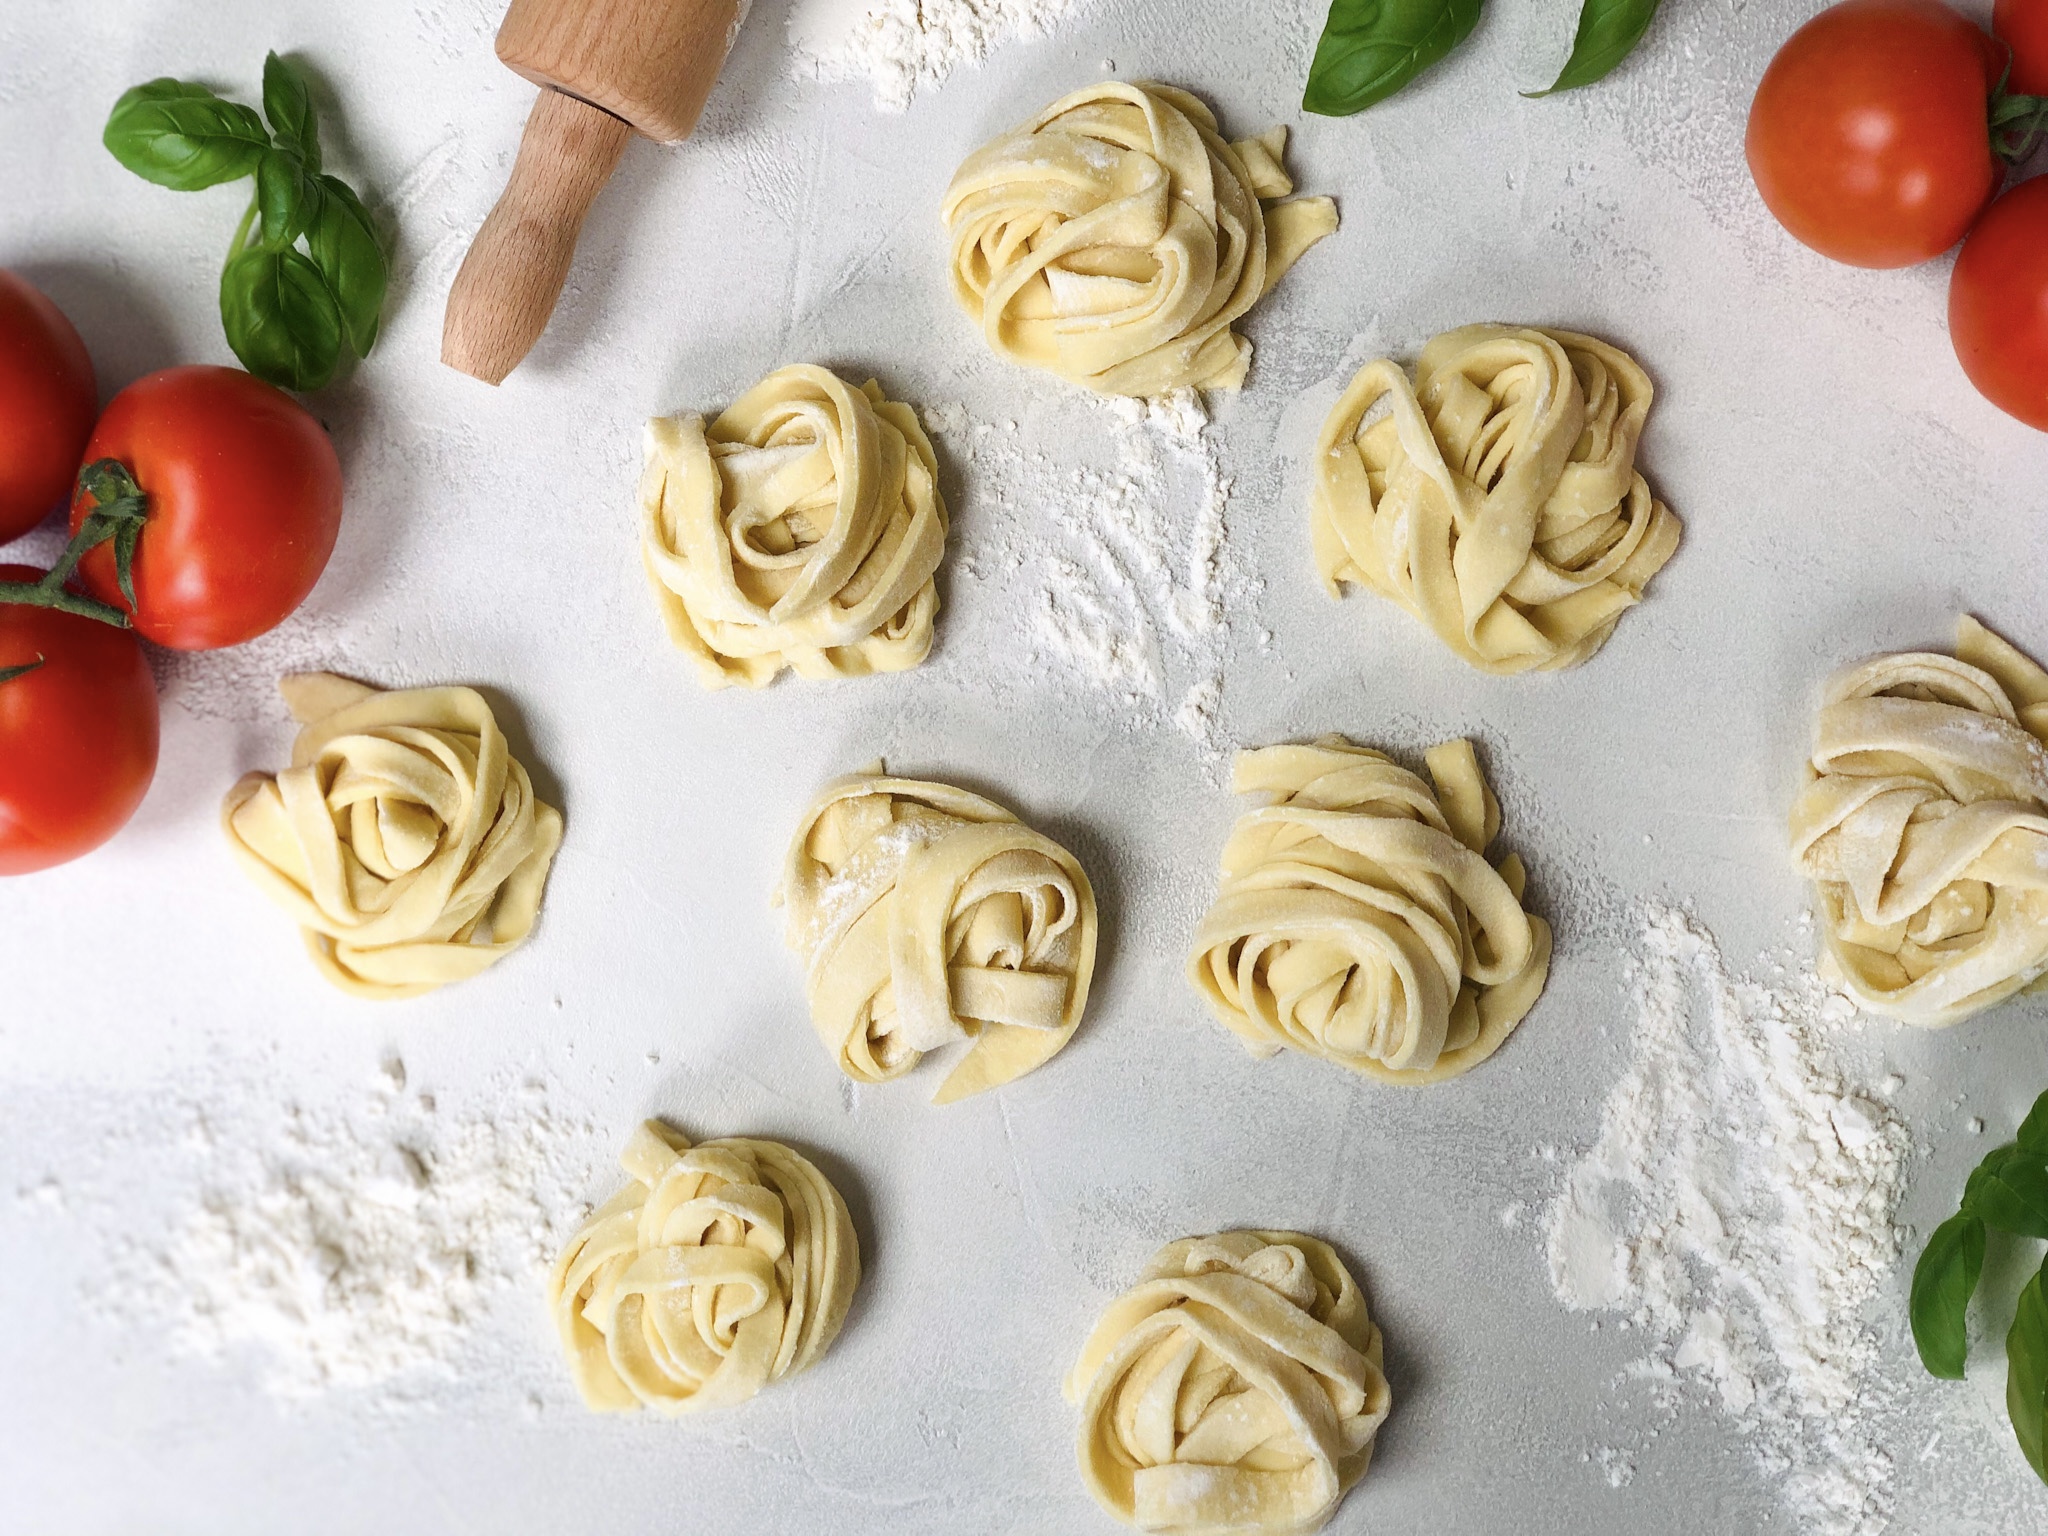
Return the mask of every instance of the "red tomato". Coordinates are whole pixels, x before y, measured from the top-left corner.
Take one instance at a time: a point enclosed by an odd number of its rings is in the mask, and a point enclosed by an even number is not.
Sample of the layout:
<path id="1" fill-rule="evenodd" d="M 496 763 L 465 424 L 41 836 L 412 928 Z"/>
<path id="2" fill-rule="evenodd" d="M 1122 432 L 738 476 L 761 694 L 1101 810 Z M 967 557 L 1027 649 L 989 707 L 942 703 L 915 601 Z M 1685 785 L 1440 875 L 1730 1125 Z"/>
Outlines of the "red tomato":
<path id="1" fill-rule="evenodd" d="M 76 330 L 51 300 L 19 276 L 0 268 L 0 545 L 32 529 L 65 500 L 97 412 L 97 386 L 91 360 Z"/>
<path id="2" fill-rule="evenodd" d="M 0 603 L 0 671 L 42 660 L 42 664 L 0 684 L 0 876 L 28 873 L 72 860 L 105 842 L 130 819 L 153 778 L 159 746 L 158 701 L 151 673 L 134 634 L 94 619 L 41 607 Z M 45 573 L 28 566 L 0 565 L 0 581 L 35 582 Z"/>
<path id="3" fill-rule="evenodd" d="M 1987 127 L 1988 99 L 1998 73 L 1990 58 L 1995 45 L 1972 23 L 1935 0 L 1843 0 L 1794 32 L 1767 68 L 1752 104 L 1746 138 L 1748 164 L 1764 203 L 1793 237 L 1834 260 L 1865 267 L 1900 267 L 1930 259 L 1960 240 L 1994 190 L 1998 174 Z"/>
<path id="4" fill-rule="evenodd" d="M 1997 0 L 1994 11 L 1993 29 L 1997 37 L 2009 47 L 2011 55 L 2011 72 L 2007 84 L 2010 91 L 2033 95 L 2048 94 L 2048 0 Z"/>
<path id="5" fill-rule="evenodd" d="M 85 450 L 87 462 L 113 457 L 127 466 L 148 498 L 149 508 L 134 560 L 135 628 L 146 639 L 174 649 L 205 650 L 240 644 L 273 628 L 299 606 L 321 575 L 335 544 L 343 501 L 338 456 L 320 423 L 282 391 L 237 369 L 185 365 L 160 371 L 121 390 L 102 415 Z M 124 610 L 111 543 L 88 553 L 78 571 L 91 594 Z M 74 533 L 91 507 L 81 492 L 74 496 L 70 519 Z"/>
<path id="6" fill-rule="evenodd" d="M 2024 181 L 1992 203 L 1961 248 L 1952 276 L 1948 311 L 1951 338 L 1964 371 L 1979 391 L 1995 405 L 2037 429 L 2048 430 L 2048 177 Z"/>

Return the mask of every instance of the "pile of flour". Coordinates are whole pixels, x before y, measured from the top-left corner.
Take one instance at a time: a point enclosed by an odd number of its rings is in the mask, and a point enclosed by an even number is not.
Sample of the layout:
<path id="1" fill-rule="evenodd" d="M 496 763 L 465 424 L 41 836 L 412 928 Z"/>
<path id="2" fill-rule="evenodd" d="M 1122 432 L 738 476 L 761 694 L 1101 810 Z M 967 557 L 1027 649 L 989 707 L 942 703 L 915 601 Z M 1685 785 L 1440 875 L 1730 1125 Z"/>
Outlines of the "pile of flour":
<path id="1" fill-rule="evenodd" d="M 1087 413 L 1073 439 L 1100 437 L 1077 462 L 1062 462 L 1026 443 L 1015 422 L 984 423 L 955 403 L 927 408 L 925 421 L 973 481 L 973 494 L 994 503 L 994 516 L 961 518 L 953 567 L 960 579 L 1015 595 L 1024 608 L 1009 627 L 1027 640 L 1029 665 L 1043 681 L 1075 683 L 1125 727 L 1177 726 L 1212 760 L 1226 749 L 1220 716 L 1224 673 L 1234 645 L 1232 617 L 1250 612 L 1262 585 L 1228 556 L 1227 514 L 1233 479 L 1223 473 L 1201 396 L 1185 390 L 1154 399 L 1088 396 L 1071 407 Z"/>
<path id="2" fill-rule="evenodd" d="M 1617 1311 L 1649 1337 L 1648 1352 L 1630 1373 L 1673 1399 L 1685 1379 L 1708 1384 L 1723 1411 L 1745 1431 L 1799 1531 L 1817 1536 L 1866 1536 L 1883 1528 L 1891 1510 L 1892 1465 L 1873 1424 L 1885 1401 L 1874 1375 L 1879 1339 L 1863 1313 L 1901 1250 L 1893 1215 L 1913 1145 L 1884 1100 L 1901 1085 L 1895 1078 L 1864 1091 L 1842 1080 L 1831 1039 L 1854 1014 L 1850 1003 L 1806 976 L 1773 987 L 1733 975 L 1711 935 L 1681 912 L 1653 908 L 1643 920 L 1633 985 L 1637 1013 L 1631 1065 L 1608 1098 L 1597 1143 L 1570 1171 L 1546 1218 L 1551 1277 L 1557 1297 L 1572 1309 Z M 1617 1486 L 1634 1474 L 1627 1453 L 1609 1448 L 1600 1458 Z"/>
<path id="3" fill-rule="evenodd" d="M 560 1239 L 580 1215 L 595 1131 L 553 1109 L 540 1083 L 505 1085 L 461 1109 L 443 1107 L 433 1094 L 407 1090 L 405 1066 L 390 1057 L 371 1089 L 316 1110 L 289 1105 L 268 1114 L 245 1114 L 217 1104 L 193 1112 L 184 1144 L 199 1157 L 199 1176 L 188 1207 L 161 1238 L 133 1241 L 118 1263 L 123 1293 L 181 1354 L 206 1359 L 251 1358 L 271 1394 L 291 1400 L 338 1389 L 382 1388 L 386 1405 L 454 1373 L 486 1311 L 508 1291 L 536 1299 Z"/>
<path id="4" fill-rule="evenodd" d="M 868 84 L 879 108 L 904 111 L 918 91 L 941 83 L 958 67 L 979 64 L 1001 41 L 1044 34 L 1089 0 L 800 0 L 790 11 L 788 26 L 795 75 L 799 78 Z"/>

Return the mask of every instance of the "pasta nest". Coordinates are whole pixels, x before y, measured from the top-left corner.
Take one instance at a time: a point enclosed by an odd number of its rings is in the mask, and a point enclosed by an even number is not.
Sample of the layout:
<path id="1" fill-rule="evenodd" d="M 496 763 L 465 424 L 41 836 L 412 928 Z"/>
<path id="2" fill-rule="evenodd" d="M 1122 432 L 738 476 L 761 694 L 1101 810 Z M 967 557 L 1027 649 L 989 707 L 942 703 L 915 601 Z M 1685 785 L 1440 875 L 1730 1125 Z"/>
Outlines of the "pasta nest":
<path id="1" fill-rule="evenodd" d="M 323 672 L 286 677 L 279 687 L 301 728 L 285 771 L 247 774 L 225 796 L 221 821 L 231 849 L 261 889 L 300 924 L 308 950 L 328 980 L 354 995 L 382 1000 L 413 996 L 477 975 L 525 941 L 533 928 L 563 825 L 559 812 L 538 800 L 526 769 L 513 758 L 488 702 L 469 687 L 437 687 L 386 692 Z"/>
<path id="2" fill-rule="evenodd" d="M 1330 735 L 1312 746 L 1276 746 L 1237 754 L 1234 790 L 1269 795 L 1272 803 L 1241 816 L 1225 845 L 1219 894 L 1197 933 L 1189 972 L 1218 1017 L 1259 1057 L 1292 1047 L 1384 1081 L 1418 1085 L 1459 1075 L 1490 1056 L 1529 1012 L 1546 981 L 1551 947 L 1549 927 L 1521 906 L 1526 874 L 1516 854 L 1490 865 L 1483 855 L 1499 833 L 1500 812 L 1468 741 L 1445 742 L 1425 755 L 1435 789 L 1382 755 Z"/>
<path id="3" fill-rule="evenodd" d="M 1264 207 L 1294 190 L 1281 164 L 1287 133 L 1282 126 L 1235 144 L 1223 140 L 1211 109 L 1189 93 L 1165 85 L 1104 82 L 1075 92 L 970 155 L 955 175 L 941 210 L 952 237 L 953 294 L 997 353 L 1107 394 L 1150 396 L 1188 387 L 1236 389 L 1247 375 L 1252 345 L 1231 330 L 1305 250 L 1338 228 L 1335 203 L 1324 196 Z"/>
<path id="4" fill-rule="evenodd" d="M 1148 1264 L 1141 1281 L 1104 1311 L 1064 1386 L 1067 1399 L 1081 1406 L 1078 1458 L 1089 1491 L 1110 1515 L 1148 1531 L 1300 1533 L 1322 1528 L 1370 1463 L 1375 1435 L 1391 1409 L 1391 1394 L 1382 1370 L 1382 1340 L 1357 1285 L 1334 1250 L 1315 1238 L 1284 1231 L 1236 1231 L 1169 1243 Z"/>
<path id="5" fill-rule="evenodd" d="M 934 579 L 949 529 L 932 445 L 910 406 L 887 400 L 874 380 L 855 390 L 821 367 L 792 365 L 769 375 L 708 425 L 695 413 L 651 420 L 646 427 L 640 498 L 643 560 L 671 638 L 691 659 L 705 687 L 764 686 L 787 667 L 811 679 L 914 668 L 930 651 L 939 603 Z"/>
<path id="6" fill-rule="evenodd" d="M 860 1277 L 858 1242 L 842 1197 L 819 1168 L 775 1141 L 727 1137 L 695 1145 L 662 1123 L 648 1120 L 631 1137 L 620 1160 L 634 1182 L 595 1213 L 564 1249 L 549 1276 L 548 1302 L 574 1379 L 587 1405 L 599 1411 L 631 1411 L 643 1406 L 671 1416 L 744 1402 L 769 1384 L 814 1365 L 838 1336 Z"/>
<path id="7" fill-rule="evenodd" d="M 1493 674 L 1576 667 L 1599 649 L 1678 546 L 1681 525 L 1633 466 L 1654 391 L 1646 373 L 1624 353 L 1591 337 L 1560 331 L 1475 324 L 1437 336 L 1422 351 L 1416 385 L 1390 360 L 1373 361 L 1360 371 L 1326 420 L 1318 439 L 1312 489 L 1312 542 L 1317 571 L 1333 597 L 1351 582 L 1390 598 L 1425 623 L 1468 664 Z"/>
<path id="8" fill-rule="evenodd" d="M 1096 955 L 1098 913 L 1089 880 L 1072 855 L 992 801 L 943 784 L 887 777 L 878 765 L 829 785 L 807 812 L 792 841 L 778 901 L 787 904 L 787 944 L 805 958 L 813 1026 L 844 1072 L 859 1082 L 887 1081 L 908 1072 L 927 1051 L 970 1039 L 973 1045 L 943 1080 L 933 1101 L 946 1104 L 1013 1080 L 1050 1060 L 1071 1039 L 1085 1008 Z"/>
<path id="9" fill-rule="evenodd" d="M 1960 619 L 1954 655 L 1910 653 L 1882 656 L 1832 678 L 1815 724 L 1806 782 L 1789 818 L 1792 850 L 1802 872 L 1814 882 L 1826 948 L 1825 972 L 1861 1006 L 1911 1024 L 1934 1028 L 1956 1023 L 2036 983 L 2048 966 L 2048 672 L 1971 617 Z"/>

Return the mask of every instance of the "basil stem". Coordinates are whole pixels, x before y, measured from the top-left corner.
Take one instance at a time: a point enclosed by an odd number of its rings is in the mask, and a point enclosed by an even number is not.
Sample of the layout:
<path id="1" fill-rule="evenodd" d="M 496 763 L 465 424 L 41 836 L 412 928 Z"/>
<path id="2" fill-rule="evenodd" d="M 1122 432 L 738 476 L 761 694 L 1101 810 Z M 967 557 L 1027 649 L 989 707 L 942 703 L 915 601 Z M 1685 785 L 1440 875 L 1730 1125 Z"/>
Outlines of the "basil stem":
<path id="1" fill-rule="evenodd" d="M 1309 73 L 1303 104 L 1305 111 L 1339 117 L 1356 113 L 1398 92 L 1466 39 L 1479 19 L 1484 0 L 1333 0 Z"/>
<path id="2" fill-rule="evenodd" d="M 1965 1211 L 1945 1221 L 1935 1230 L 1916 1266 L 1912 1280 L 1909 1315 L 1912 1333 L 1922 1362 L 1931 1375 L 1946 1379 L 1964 1379 L 1967 1348 L 1967 1308 L 1981 1275 L 1986 1245 L 1986 1228 L 1982 1219 Z"/>
<path id="3" fill-rule="evenodd" d="M 1603 78 L 1627 57 L 1645 34 L 1658 9 L 1659 0 L 1584 0 L 1577 28 L 1573 50 L 1561 73 L 1547 90 L 1524 94 L 1541 96 L 1590 84 Z"/>

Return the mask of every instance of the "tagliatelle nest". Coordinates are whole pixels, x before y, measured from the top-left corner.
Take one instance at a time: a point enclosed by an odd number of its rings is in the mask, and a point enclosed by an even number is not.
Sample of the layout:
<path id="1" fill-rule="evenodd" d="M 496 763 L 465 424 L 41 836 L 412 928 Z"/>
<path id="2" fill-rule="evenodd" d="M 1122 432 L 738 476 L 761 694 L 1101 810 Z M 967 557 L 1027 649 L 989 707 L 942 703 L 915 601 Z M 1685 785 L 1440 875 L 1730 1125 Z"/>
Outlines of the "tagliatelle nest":
<path id="1" fill-rule="evenodd" d="M 1382 1369 L 1382 1339 L 1355 1281 L 1333 1249 L 1318 1239 L 1287 1231 L 1237 1231 L 1170 1243 L 1153 1257 L 1139 1283 L 1105 1309 L 1066 1382 L 1065 1396 L 1079 1407 L 1078 1460 L 1089 1491 L 1110 1515 L 1144 1530 L 1203 1536 L 1234 1533 L 1292 1536 L 1321 1529 L 1370 1463 L 1376 1433 L 1391 1411 L 1391 1394 Z"/>
<path id="2" fill-rule="evenodd" d="M 328 980 L 358 996 L 382 999 L 410 997 L 480 974 L 526 940 L 535 922 L 550 865 L 563 833 L 560 813 L 538 800 L 526 769 L 513 758 L 488 702 L 471 688 L 441 687 L 385 692 L 329 673 L 284 678 L 279 687 L 303 728 L 294 742 L 290 767 L 276 774 L 247 774 L 225 797 L 221 820 L 232 851 L 266 894 L 299 922 L 309 951 Z"/>
<path id="3" fill-rule="evenodd" d="M 1237 389 L 1246 377 L 1252 345 L 1231 329 L 1305 251 L 1337 228 L 1336 204 L 1326 196 L 1271 204 L 1294 190 L 1281 164 L 1285 128 L 1232 144 L 1223 139 L 1208 106 L 1170 85 L 1105 82 L 1073 93 L 971 155 L 954 176 L 941 212 L 951 234 L 953 293 L 998 354 L 1112 395 L 1162 395 L 1184 387 Z"/>
<path id="4" fill-rule="evenodd" d="M 1445 742 L 1426 754 L 1435 788 L 1378 753 L 1331 735 L 1311 746 L 1276 746 L 1238 754 L 1232 787 L 1272 797 L 1269 805 L 1242 816 L 1224 846 L 1220 892 L 1199 928 L 1188 968 L 1216 1015 L 1259 1057 L 1290 1047 L 1387 1082 L 1421 1084 L 1462 1074 L 1492 1054 L 1526 1015 L 1544 988 L 1550 954 L 1550 929 L 1521 906 L 1526 875 L 1516 854 L 1492 865 L 1484 856 L 1499 831 L 1499 810 L 1468 741 Z"/>
<path id="5" fill-rule="evenodd" d="M 1826 970 L 1861 1006 L 1914 1025 L 1952 1025 L 2036 983 L 2048 970 L 2048 671 L 1967 615 L 1959 621 L 1955 657 L 1919 652 L 1882 656 L 1831 679 L 1816 721 L 1806 784 L 1790 816 L 1790 845 L 1802 872 L 1814 882 L 1826 945 Z"/>

